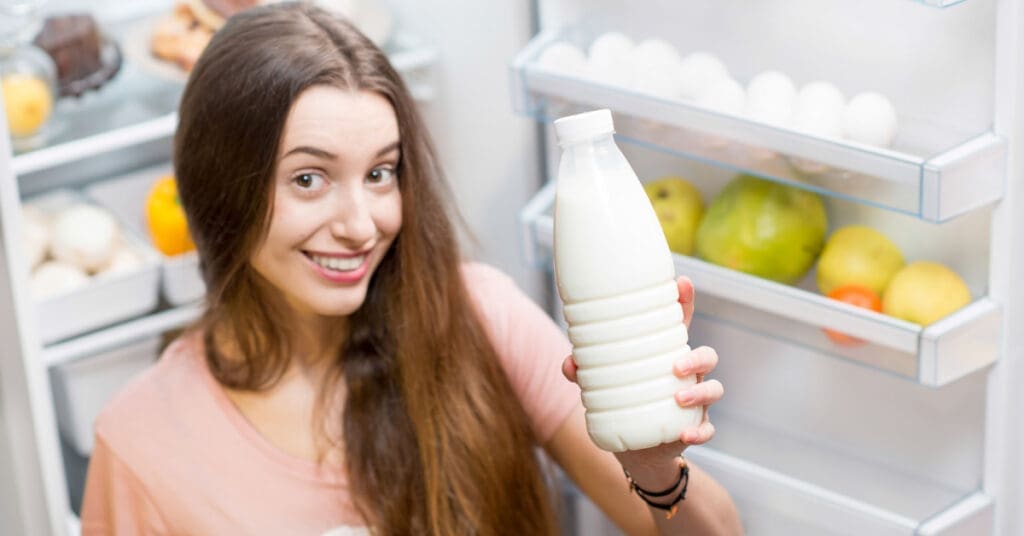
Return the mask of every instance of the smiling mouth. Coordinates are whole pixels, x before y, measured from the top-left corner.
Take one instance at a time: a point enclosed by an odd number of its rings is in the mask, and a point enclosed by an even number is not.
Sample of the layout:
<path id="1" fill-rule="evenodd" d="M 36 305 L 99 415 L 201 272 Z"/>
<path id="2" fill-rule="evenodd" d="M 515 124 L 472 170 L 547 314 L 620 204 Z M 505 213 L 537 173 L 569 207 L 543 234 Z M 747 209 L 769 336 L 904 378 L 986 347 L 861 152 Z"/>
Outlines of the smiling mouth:
<path id="1" fill-rule="evenodd" d="M 322 268 L 335 272 L 343 273 L 355 271 L 361 267 L 366 259 L 366 255 L 364 254 L 352 257 L 334 257 L 324 256 L 303 252 L 307 257 Z"/>

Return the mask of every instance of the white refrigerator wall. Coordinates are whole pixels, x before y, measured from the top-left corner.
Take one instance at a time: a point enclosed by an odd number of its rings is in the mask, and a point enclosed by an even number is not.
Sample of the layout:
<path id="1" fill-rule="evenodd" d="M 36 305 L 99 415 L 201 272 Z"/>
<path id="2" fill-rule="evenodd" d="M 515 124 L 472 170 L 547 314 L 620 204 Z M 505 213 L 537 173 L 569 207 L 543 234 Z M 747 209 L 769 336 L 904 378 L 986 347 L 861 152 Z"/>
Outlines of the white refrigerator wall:
<path id="1" fill-rule="evenodd" d="M 540 185 L 541 155 L 536 123 L 515 115 L 511 105 L 509 65 L 514 55 L 526 45 L 534 31 L 533 3 L 510 0 L 494 0 L 486 2 L 419 2 L 412 0 L 387 0 L 398 14 L 400 24 L 438 50 L 439 59 L 435 72 L 435 98 L 422 107 L 459 207 L 474 240 L 465 235 L 463 242 L 466 253 L 477 259 L 499 267 L 515 279 L 520 286 L 535 299 L 543 299 L 545 291 L 540 275 L 525 263 L 517 213 Z"/>
<path id="2" fill-rule="evenodd" d="M 1009 139 L 1006 194 L 995 212 L 992 245 L 991 293 L 1002 303 L 1005 312 L 1002 356 L 989 380 L 986 432 L 985 491 L 996 498 L 996 526 L 998 534 L 1006 536 L 1024 533 L 1024 516 L 1020 507 L 1024 502 L 1024 392 L 1020 385 L 1024 379 L 1024 331 L 1020 327 L 1024 314 L 1024 234 L 1024 160 L 1024 38 L 1024 8 L 1017 0 L 1000 0 L 998 5 L 997 40 L 999 44 L 997 58 L 995 132 Z"/>

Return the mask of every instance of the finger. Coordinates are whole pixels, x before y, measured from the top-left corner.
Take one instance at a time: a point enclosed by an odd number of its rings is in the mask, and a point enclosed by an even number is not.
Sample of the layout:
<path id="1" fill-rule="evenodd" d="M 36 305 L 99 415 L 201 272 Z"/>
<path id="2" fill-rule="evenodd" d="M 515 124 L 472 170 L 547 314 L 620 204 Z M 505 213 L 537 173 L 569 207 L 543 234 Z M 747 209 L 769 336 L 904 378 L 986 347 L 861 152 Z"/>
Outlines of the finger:
<path id="1" fill-rule="evenodd" d="M 577 366 L 572 356 L 570 355 L 563 361 L 561 369 L 564 376 L 571 382 L 576 383 L 577 381 Z"/>
<path id="2" fill-rule="evenodd" d="M 685 430 L 680 435 L 680 440 L 687 445 L 699 445 L 707 442 L 714 436 L 715 428 L 711 422 L 704 422 L 696 427 Z"/>
<path id="3" fill-rule="evenodd" d="M 676 392 L 675 397 L 678 404 L 682 407 L 692 407 L 707 406 L 715 403 L 721 399 L 724 395 L 724 386 L 717 380 L 712 379 L 701 383 L 696 384 L 680 390 Z"/>
<path id="4" fill-rule="evenodd" d="M 673 371 L 677 377 L 682 378 L 693 374 L 702 375 L 709 373 L 717 366 L 719 358 L 717 353 L 713 348 L 706 346 L 702 346 L 688 352 L 683 358 L 675 362 L 673 366 Z"/>
<path id="5" fill-rule="evenodd" d="M 679 303 L 683 306 L 684 319 L 684 323 L 688 329 L 692 319 L 694 310 L 695 292 L 692 282 L 687 276 L 679 276 L 676 281 L 679 295 Z"/>

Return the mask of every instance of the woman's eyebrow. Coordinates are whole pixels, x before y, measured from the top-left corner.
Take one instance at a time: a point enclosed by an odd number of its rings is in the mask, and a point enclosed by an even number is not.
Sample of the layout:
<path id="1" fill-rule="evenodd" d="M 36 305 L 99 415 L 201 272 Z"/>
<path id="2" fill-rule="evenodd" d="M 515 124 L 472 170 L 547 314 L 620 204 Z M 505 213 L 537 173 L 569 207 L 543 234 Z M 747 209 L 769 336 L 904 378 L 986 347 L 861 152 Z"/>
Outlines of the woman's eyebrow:
<path id="1" fill-rule="evenodd" d="M 295 154 L 304 153 L 323 159 L 330 160 L 335 160 L 339 159 L 337 155 L 326 150 L 309 146 L 299 146 L 287 151 L 282 158 Z"/>
<path id="2" fill-rule="evenodd" d="M 384 155 L 395 150 L 399 149 L 400 145 L 400 141 L 395 141 L 378 151 L 377 157 L 385 156 Z"/>
<path id="3" fill-rule="evenodd" d="M 291 149 L 284 154 L 283 158 L 293 154 L 304 153 L 323 159 L 330 160 L 337 160 L 339 156 L 326 150 L 310 146 L 299 146 Z M 378 151 L 376 155 L 378 158 L 384 155 L 400 148 L 400 141 L 396 141 L 389 144 Z"/>

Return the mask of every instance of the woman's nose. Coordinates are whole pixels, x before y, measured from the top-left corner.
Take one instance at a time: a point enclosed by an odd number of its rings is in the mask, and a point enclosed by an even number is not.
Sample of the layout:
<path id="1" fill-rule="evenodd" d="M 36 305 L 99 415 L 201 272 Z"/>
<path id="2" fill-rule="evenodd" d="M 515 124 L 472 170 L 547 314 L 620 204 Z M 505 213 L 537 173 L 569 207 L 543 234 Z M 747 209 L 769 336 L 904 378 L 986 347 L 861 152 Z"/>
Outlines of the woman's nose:
<path id="1" fill-rule="evenodd" d="M 376 226 L 373 218 L 369 200 L 363 191 L 359 188 L 343 190 L 335 204 L 335 212 L 330 223 L 330 231 L 333 237 L 354 249 L 361 249 L 371 241 L 376 233 Z"/>

